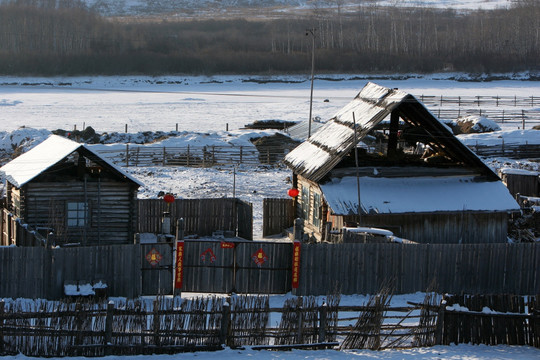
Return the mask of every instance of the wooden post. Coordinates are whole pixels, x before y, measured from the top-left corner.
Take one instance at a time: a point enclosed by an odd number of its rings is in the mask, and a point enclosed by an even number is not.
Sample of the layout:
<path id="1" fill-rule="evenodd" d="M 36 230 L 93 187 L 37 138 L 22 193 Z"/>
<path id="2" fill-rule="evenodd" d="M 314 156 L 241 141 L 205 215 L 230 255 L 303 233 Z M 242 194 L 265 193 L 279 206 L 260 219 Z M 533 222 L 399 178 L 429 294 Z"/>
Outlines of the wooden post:
<path id="1" fill-rule="evenodd" d="M 444 317 L 446 305 L 446 300 L 442 299 L 438 312 L 438 314 L 435 332 L 435 344 L 433 345 L 442 345 L 443 343 L 444 320 Z"/>
<path id="2" fill-rule="evenodd" d="M 157 347 L 161 346 L 160 345 L 160 338 L 159 334 L 160 330 L 159 306 L 159 302 L 157 298 L 154 300 L 153 307 L 153 321 L 154 345 Z"/>
<path id="3" fill-rule="evenodd" d="M 302 241 L 303 225 L 303 219 L 299 218 L 296 218 L 294 224 L 294 240 Z"/>
<path id="4" fill-rule="evenodd" d="M 525 110 L 522 110 L 522 130 L 525 130 Z"/>
<path id="5" fill-rule="evenodd" d="M 125 133 L 128 133 L 128 124 L 125 124 Z"/>
<path id="6" fill-rule="evenodd" d="M 1 300 L 0 301 L 0 354 L 3 354 L 4 352 L 4 340 L 3 336 L 4 320 L 5 303 L 3 299 Z"/>
<path id="7" fill-rule="evenodd" d="M 298 344 L 302 344 L 303 342 L 303 335 L 304 315 L 304 310 L 302 306 L 299 306 L 298 310 L 297 308 L 298 320 L 297 336 L 296 343 Z M 300 297 L 298 302 L 302 302 L 302 297 Z"/>
<path id="8" fill-rule="evenodd" d="M 125 166 L 128 167 L 129 167 L 129 144 L 126 144 L 125 159 Z"/>
<path id="9" fill-rule="evenodd" d="M 107 305 L 106 317 L 105 324 L 105 333 L 104 338 L 105 356 L 113 354 L 112 353 L 112 330 L 113 320 L 114 312 L 113 314 L 114 306 L 114 302 L 110 301 Z"/>
<path id="10" fill-rule="evenodd" d="M 76 356 L 80 356 L 81 352 L 80 345 L 82 345 L 82 341 L 83 337 L 82 332 L 83 331 L 82 326 L 84 322 L 83 316 L 86 314 L 82 311 L 82 305 L 81 303 L 77 303 L 75 308 L 76 316 L 75 323 L 76 329 L 76 333 L 75 340 L 76 350 L 75 352 Z"/>
<path id="11" fill-rule="evenodd" d="M 165 166 L 166 164 L 166 148 L 164 145 L 163 149 L 162 160 L 162 166 Z"/>
<path id="12" fill-rule="evenodd" d="M 176 123 L 176 132 L 178 132 L 178 127 L 179 129 L 178 124 L 178 123 Z"/>
<path id="13" fill-rule="evenodd" d="M 190 164 L 190 147 L 188 143 L 187 148 L 187 165 L 189 168 Z"/>
<path id="14" fill-rule="evenodd" d="M 229 125 L 230 124 L 226 123 L 226 131 L 229 131 Z"/>
<path id="15" fill-rule="evenodd" d="M 318 342 L 323 344 L 326 340 L 326 336 L 327 310 L 327 306 L 326 302 L 323 302 L 323 303 L 319 310 L 319 327 Z"/>
<path id="16" fill-rule="evenodd" d="M 229 346 L 231 345 L 229 340 L 230 330 L 230 320 L 231 314 L 229 301 L 225 300 L 222 310 L 222 314 L 220 332 L 220 342 L 222 345 Z"/>

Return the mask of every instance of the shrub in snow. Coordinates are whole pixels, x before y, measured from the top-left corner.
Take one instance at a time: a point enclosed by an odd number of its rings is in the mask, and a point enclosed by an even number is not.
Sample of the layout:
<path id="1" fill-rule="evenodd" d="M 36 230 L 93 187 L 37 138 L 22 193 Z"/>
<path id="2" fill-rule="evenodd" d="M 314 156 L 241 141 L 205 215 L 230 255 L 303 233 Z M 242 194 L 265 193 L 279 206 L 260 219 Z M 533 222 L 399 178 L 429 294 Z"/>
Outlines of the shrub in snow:
<path id="1" fill-rule="evenodd" d="M 458 131 L 460 134 L 481 133 L 497 131 L 500 131 L 501 129 L 495 122 L 484 117 L 469 115 L 471 116 L 460 117 L 455 120 L 455 126 L 453 126 L 454 132 Z"/>

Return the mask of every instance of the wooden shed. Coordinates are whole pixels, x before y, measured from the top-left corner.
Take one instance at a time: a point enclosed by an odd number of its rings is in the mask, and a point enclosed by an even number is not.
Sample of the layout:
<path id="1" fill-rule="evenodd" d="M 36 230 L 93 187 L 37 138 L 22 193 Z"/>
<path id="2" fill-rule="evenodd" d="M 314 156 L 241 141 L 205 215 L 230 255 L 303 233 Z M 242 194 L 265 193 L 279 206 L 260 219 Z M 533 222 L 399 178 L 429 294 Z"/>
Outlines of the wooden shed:
<path id="1" fill-rule="evenodd" d="M 141 183 L 98 155 L 87 146 L 53 134 L 46 140 L 0 168 L 6 178 L 6 211 L 23 223 L 52 238 L 55 245 L 71 244 L 90 245 L 124 244 L 133 243 L 136 226 L 136 199 L 138 188 Z"/>
<path id="2" fill-rule="evenodd" d="M 395 235 L 421 243 L 486 243 L 507 241 L 508 212 L 519 211 L 519 206 L 495 173 L 453 135 L 450 129 L 436 118 L 413 96 L 397 89 L 390 89 L 369 82 L 352 101 L 342 109 L 315 134 L 285 156 L 285 162 L 293 171 L 293 184 L 300 192 L 296 202 L 298 216 L 304 219 L 304 231 L 312 241 L 332 241 L 330 234 L 338 232 L 345 226 L 372 226 L 392 230 Z"/>

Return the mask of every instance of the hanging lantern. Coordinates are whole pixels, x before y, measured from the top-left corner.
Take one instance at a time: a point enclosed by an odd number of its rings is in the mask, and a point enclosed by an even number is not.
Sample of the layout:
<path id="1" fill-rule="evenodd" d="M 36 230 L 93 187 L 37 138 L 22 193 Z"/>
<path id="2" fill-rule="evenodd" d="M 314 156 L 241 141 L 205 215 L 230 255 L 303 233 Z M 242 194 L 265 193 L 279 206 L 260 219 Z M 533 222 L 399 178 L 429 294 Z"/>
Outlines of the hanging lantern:
<path id="1" fill-rule="evenodd" d="M 289 196 L 294 198 L 295 197 L 299 195 L 299 190 L 295 188 L 292 188 L 288 190 L 287 193 Z"/>
<path id="2" fill-rule="evenodd" d="M 174 196 L 171 194 L 166 194 L 165 196 L 164 194 L 163 200 L 167 203 L 169 204 L 174 202 L 175 200 Z"/>

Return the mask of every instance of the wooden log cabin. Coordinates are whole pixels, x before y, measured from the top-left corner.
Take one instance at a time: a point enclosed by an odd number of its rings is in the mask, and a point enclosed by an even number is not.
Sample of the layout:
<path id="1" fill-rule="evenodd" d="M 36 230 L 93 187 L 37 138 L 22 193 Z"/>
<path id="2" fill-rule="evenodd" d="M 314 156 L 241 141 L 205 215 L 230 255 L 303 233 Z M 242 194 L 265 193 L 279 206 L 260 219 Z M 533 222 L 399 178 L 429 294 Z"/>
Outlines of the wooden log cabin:
<path id="1" fill-rule="evenodd" d="M 369 82 L 352 101 L 342 109 L 317 132 L 287 155 L 284 161 L 293 170 L 293 185 L 300 191 L 296 201 L 297 216 L 304 219 L 304 231 L 310 242 L 333 241 L 344 226 L 378 227 L 390 230 L 397 236 L 421 243 L 484 243 L 507 242 L 508 213 L 519 210 L 519 206 L 497 175 L 453 135 L 449 127 L 438 120 L 413 96 L 397 89 L 390 89 Z"/>
<path id="2" fill-rule="evenodd" d="M 6 178 L 6 211 L 21 222 L 40 232 L 51 241 L 52 245 L 76 244 L 81 245 L 133 244 L 136 225 L 136 200 L 138 188 L 141 183 L 98 155 L 87 146 L 53 134 L 44 141 L 0 168 Z"/>

